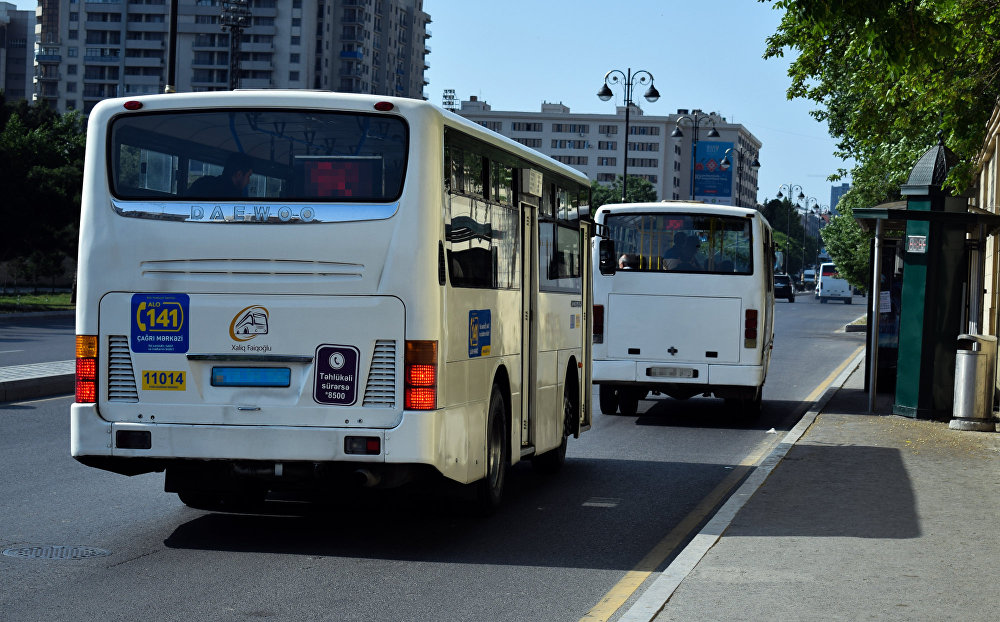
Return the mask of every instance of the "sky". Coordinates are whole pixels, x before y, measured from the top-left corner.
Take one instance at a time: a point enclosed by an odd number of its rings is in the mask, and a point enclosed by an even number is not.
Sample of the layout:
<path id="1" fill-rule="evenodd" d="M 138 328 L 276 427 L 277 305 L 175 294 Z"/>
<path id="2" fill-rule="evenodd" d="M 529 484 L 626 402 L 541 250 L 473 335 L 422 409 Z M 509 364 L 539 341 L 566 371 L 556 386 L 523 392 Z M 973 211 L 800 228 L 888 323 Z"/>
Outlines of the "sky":
<path id="1" fill-rule="evenodd" d="M 681 108 L 720 112 L 730 122 L 741 123 L 761 141 L 758 201 L 775 198 L 781 185 L 800 186 L 806 197 L 814 197 L 819 205 L 830 204 L 831 174 L 853 165 L 834 156 L 835 144 L 824 125 L 808 114 L 818 106 L 810 101 L 786 99 L 791 50 L 782 59 L 762 60 L 767 37 L 774 33 L 782 16 L 768 3 L 755 0 L 718 0 L 708 3 L 673 0 L 463 0 L 424 0 L 423 10 L 431 16 L 426 94 L 431 102 L 440 105 L 444 89 L 454 89 L 460 102 L 475 94 L 494 110 L 538 112 L 543 102 L 561 102 L 573 112 L 613 114 L 624 98 L 621 84 L 611 86 L 616 99 L 603 103 L 596 95 L 608 70 L 649 70 L 661 97 L 653 104 L 641 98 L 646 86 L 636 86 L 633 99 L 647 115 L 667 115 Z"/>
<path id="2" fill-rule="evenodd" d="M 825 126 L 808 114 L 818 106 L 810 101 L 786 99 L 788 65 L 795 51 L 786 51 L 786 58 L 762 60 L 766 38 L 775 32 L 781 16 L 770 3 L 756 0 L 719 0 L 709 3 L 673 0 L 424 0 L 423 10 L 431 16 L 426 94 L 432 103 L 441 104 L 444 89 L 454 89 L 460 101 L 476 95 L 495 110 L 539 112 L 542 102 L 561 102 L 574 112 L 613 114 L 624 98 L 621 84 L 612 87 L 616 99 L 604 103 L 596 95 L 608 70 L 649 70 L 662 97 L 653 104 L 640 97 L 646 88 L 637 85 L 633 99 L 649 115 L 665 115 L 681 108 L 720 112 L 729 121 L 742 124 L 761 141 L 758 201 L 774 198 L 781 186 L 801 186 L 803 193 L 821 205 L 830 205 L 830 175 L 853 164 L 834 157 L 835 145 Z M 36 0 L 13 0 L 18 8 L 34 10 Z"/>

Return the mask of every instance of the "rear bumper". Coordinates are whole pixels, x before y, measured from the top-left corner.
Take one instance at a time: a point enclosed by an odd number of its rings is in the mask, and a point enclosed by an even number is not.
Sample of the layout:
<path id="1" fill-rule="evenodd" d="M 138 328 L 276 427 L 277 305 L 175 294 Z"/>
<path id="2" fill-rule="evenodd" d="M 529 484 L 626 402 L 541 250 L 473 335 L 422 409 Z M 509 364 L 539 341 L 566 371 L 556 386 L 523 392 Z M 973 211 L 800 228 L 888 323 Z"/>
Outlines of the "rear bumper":
<path id="1" fill-rule="evenodd" d="M 660 361 L 593 360 L 593 384 L 627 384 L 655 386 L 669 384 L 679 385 L 686 384 L 709 387 L 720 386 L 736 386 L 757 387 L 763 384 L 765 376 L 763 365 L 720 365 L 672 363 Z M 665 378 L 661 376 L 652 376 L 648 374 L 649 368 L 672 366 L 693 369 L 698 372 L 696 378 Z"/>
<path id="2" fill-rule="evenodd" d="M 392 429 L 285 426 L 235 426 L 108 422 L 100 417 L 95 405 L 74 403 L 71 407 L 71 455 L 83 462 L 106 465 L 116 462 L 139 462 L 163 469 L 175 460 L 229 460 L 378 463 L 407 465 L 424 464 L 432 466 L 448 478 L 465 483 L 484 477 L 485 456 L 471 455 L 470 447 L 484 447 L 485 423 L 475 426 L 472 408 L 467 407 L 421 412 L 404 411 L 401 423 Z M 345 440 L 347 436 L 378 437 L 382 450 L 379 455 L 345 454 Z M 119 432 L 149 432 L 150 449 L 128 449 L 115 446 Z"/>

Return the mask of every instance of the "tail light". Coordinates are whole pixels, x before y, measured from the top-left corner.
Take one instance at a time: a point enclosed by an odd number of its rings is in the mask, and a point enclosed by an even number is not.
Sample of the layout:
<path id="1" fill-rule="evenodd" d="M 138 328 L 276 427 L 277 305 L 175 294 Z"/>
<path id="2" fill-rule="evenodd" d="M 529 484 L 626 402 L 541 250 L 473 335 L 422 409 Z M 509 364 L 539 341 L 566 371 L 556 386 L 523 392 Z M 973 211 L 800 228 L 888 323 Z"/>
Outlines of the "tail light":
<path id="1" fill-rule="evenodd" d="M 98 345 L 97 336 L 91 335 L 76 335 L 76 366 L 75 399 L 76 403 L 95 403 L 97 399 L 97 363 Z"/>
<path id="2" fill-rule="evenodd" d="M 604 305 L 593 305 L 593 343 L 603 343 L 604 339 Z"/>
<path id="3" fill-rule="evenodd" d="M 411 410 L 432 410 L 436 408 L 437 380 L 438 375 L 437 358 L 437 341 L 413 341 L 407 340 L 405 346 L 404 364 L 405 386 L 405 408 Z"/>
<path id="4" fill-rule="evenodd" d="M 744 348 L 757 348 L 758 326 L 758 311 L 754 309 L 747 309 L 745 312 L 744 339 Z"/>

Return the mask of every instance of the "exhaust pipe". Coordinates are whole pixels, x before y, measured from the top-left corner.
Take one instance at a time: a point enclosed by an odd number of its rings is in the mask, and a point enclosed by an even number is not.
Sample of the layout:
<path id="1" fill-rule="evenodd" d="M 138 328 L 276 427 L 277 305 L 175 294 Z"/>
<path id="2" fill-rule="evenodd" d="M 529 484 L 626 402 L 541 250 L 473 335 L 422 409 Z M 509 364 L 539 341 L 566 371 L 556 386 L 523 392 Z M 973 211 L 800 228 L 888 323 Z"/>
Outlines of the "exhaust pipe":
<path id="1" fill-rule="evenodd" d="M 366 488 L 372 488 L 378 485 L 381 481 L 381 477 L 377 475 L 370 470 L 365 468 L 354 470 L 354 474 L 359 484 L 360 485 Z"/>

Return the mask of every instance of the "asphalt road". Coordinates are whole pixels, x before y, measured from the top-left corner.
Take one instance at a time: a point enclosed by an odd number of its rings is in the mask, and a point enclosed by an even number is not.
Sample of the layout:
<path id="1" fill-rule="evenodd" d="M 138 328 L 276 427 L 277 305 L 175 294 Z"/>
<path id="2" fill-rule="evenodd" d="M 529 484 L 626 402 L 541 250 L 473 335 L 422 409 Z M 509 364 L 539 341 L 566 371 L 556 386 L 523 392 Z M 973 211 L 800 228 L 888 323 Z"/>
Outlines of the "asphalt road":
<path id="1" fill-rule="evenodd" d="M 843 333 L 842 326 L 865 312 L 863 305 L 823 305 L 804 295 L 793 303 L 777 302 L 775 349 L 761 419 L 751 424 L 734 423 L 717 399 L 695 398 L 684 401 L 662 398 L 642 401 L 637 417 L 595 414 L 594 428 L 570 443 L 566 467 L 557 477 L 540 477 L 526 464 L 513 468 L 503 509 L 487 520 L 468 514 L 450 486 L 436 486 L 377 496 L 338 498 L 321 507 L 280 507 L 271 515 L 227 515 L 191 510 L 162 490 L 163 475 L 152 474 L 128 478 L 84 467 L 69 457 L 68 397 L 0 405 L 0 498 L 0 548 L 6 552 L 33 549 L 41 558 L 0 556 L 0 618 L 7 620 L 166 620 L 266 618 L 280 620 L 579 620 L 611 594 L 631 603 L 647 567 L 663 568 L 709 515 L 717 497 L 735 486 L 751 461 L 768 452 L 809 407 L 803 400 L 863 343 L 863 333 Z M 109 554 L 74 560 L 46 559 L 72 546 L 93 547 Z M 640 580 L 635 593 L 621 587 L 621 581 L 637 572 Z"/>
<path id="2" fill-rule="evenodd" d="M 75 320 L 72 314 L 63 314 L 56 316 L 43 315 L 43 316 L 19 314 L 0 317 L 0 367 L 57 361 L 70 360 L 75 357 Z"/>

